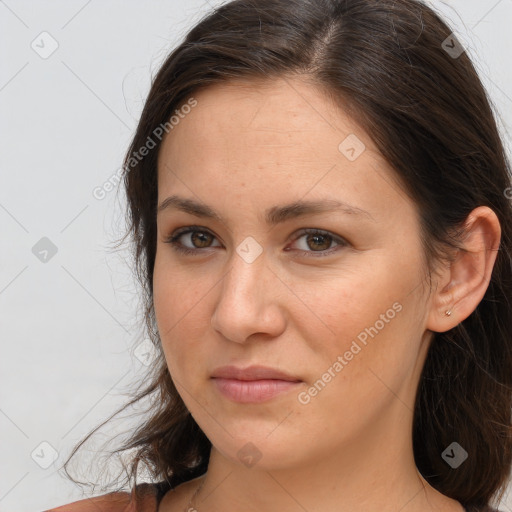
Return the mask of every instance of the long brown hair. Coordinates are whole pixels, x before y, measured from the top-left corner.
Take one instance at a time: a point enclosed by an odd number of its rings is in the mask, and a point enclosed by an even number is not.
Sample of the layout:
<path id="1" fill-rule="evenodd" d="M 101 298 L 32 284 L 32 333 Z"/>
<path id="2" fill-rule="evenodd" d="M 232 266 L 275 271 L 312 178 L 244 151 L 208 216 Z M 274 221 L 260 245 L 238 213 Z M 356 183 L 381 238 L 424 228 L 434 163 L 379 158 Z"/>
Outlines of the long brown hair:
<path id="1" fill-rule="evenodd" d="M 462 48 L 449 27 L 433 9 L 417 0 L 234 0 L 207 14 L 169 55 L 154 78 L 135 134 L 124 161 L 124 183 L 128 204 L 126 235 L 133 245 L 134 269 L 142 287 L 146 328 L 158 354 L 143 383 L 123 409 L 147 397 L 155 397 L 146 419 L 117 452 L 134 449 L 127 478 L 137 480 L 137 465 L 142 462 L 156 481 L 166 481 L 169 489 L 206 472 L 212 445 L 189 413 L 171 380 L 160 343 L 153 307 L 152 285 L 156 246 L 157 159 L 161 141 L 157 127 L 171 128 L 170 117 L 204 86 L 234 80 L 271 80 L 278 77 L 306 76 L 338 102 L 363 127 L 395 171 L 408 195 L 416 204 L 421 216 L 421 234 L 430 276 L 435 262 L 447 257 L 447 249 L 461 247 L 456 234 L 473 208 L 487 205 L 498 215 L 503 235 L 490 283 L 483 300 L 468 318 L 448 332 L 434 334 L 418 388 L 413 421 L 413 445 L 416 464 L 423 477 L 437 490 L 469 507 L 483 507 L 504 493 L 512 462 L 511 420 L 512 398 L 512 218 L 510 169 L 491 103 L 467 53 L 449 50 Z M 440 455 L 455 440 L 470 454 L 467 460 L 454 471 Z M 155 146 L 141 159 L 139 149 L 147 145 L 150 137 Z M 74 449 L 65 466 L 78 449 L 99 427 L 95 429 Z"/>

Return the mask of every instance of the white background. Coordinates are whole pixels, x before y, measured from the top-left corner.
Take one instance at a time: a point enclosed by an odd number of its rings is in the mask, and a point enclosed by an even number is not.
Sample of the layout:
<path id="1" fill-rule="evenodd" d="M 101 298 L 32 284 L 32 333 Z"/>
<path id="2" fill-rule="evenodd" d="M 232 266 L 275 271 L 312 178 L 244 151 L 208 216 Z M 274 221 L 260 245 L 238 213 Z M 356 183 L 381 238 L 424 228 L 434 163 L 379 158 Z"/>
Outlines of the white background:
<path id="1" fill-rule="evenodd" d="M 82 491 L 56 471 L 75 442 L 126 401 L 122 394 L 146 368 L 132 352 L 143 337 L 136 288 L 127 263 L 130 257 L 125 248 L 114 252 L 112 243 L 123 234 L 124 195 L 111 190 L 102 201 L 93 197 L 93 190 L 111 178 L 120 167 L 149 89 L 150 80 L 167 54 L 211 6 L 220 5 L 220 1 L 187 0 L 186 6 L 177 0 L 147 2 L 83 0 L 45 2 L 10 0 L 0 1 L 0 219 L 1 231 L 0 286 L 0 336 L 3 344 L 0 359 L 0 465 L 0 512 L 37 512 L 82 498 Z M 461 0 L 430 3 L 440 9 L 465 43 L 500 114 L 509 151 L 512 120 L 512 69 L 509 62 L 512 48 L 512 0 Z M 44 264 L 31 251 L 43 236 L 51 240 L 58 252 Z M 39 52 L 51 50 L 51 38 L 39 35 L 46 30 L 59 46 L 49 58 L 42 58 L 30 45 L 39 45 Z M 56 450 L 59 458 L 45 470 L 35 462 L 52 456 L 46 442 Z M 512 511 L 512 499 L 499 505 L 503 511 Z"/>

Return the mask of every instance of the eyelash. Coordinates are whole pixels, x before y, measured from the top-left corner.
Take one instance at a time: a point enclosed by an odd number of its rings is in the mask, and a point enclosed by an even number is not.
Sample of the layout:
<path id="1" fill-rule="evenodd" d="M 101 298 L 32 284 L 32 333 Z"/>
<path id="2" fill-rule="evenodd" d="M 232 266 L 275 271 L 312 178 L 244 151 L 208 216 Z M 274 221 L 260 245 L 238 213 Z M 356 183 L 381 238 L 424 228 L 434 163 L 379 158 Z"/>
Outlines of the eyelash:
<path id="1" fill-rule="evenodd" d="M 214 236 L 209 230 L 198 226 L 191 226 L 179 229 L 170 236 L 165 239 L 163 242 L 171 244 L 173 249 L 180 253 L 190 255 L 196 255 L 203 250 L 209 249 L 210 248 L 199 249 L 201 248 L 191 249 L 182 245 L 178 240 L 181 237 L 186 234 L 195 233 L 207 233 Z M 292 239 L 293 243 L 305 235 L 328 235 L 334 242 L 338 243 L 340 247 L 345 247 L 349 245 L 347 241 L 327 231 L 311 228 L 307 228 L 300 231 L 296 238 Z M 296 250 L 303 255 L 315 257 L 323 257 L 328 256 L 337 251 L 336 247 L 323 251 L 310 251 Z"/>

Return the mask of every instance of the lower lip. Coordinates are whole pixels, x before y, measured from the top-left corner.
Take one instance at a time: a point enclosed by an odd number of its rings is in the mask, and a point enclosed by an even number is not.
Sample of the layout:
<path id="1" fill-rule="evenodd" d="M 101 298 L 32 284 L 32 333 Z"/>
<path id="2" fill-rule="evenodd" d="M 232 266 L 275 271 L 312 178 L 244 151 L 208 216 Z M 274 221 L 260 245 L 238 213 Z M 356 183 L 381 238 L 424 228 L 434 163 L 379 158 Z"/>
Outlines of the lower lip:
<path id="1" fill-rule="evenodd" d="M 278 395 L 295 388 L 301 382 L 296 382 L 273 379 L 258 380 L 252 381 L 244 381 L 235 379 L 221 378 L 213 378 L 218 390 L 226 397 L 236 402 L 245 403 L 257 403 L 269 400 Z"/>

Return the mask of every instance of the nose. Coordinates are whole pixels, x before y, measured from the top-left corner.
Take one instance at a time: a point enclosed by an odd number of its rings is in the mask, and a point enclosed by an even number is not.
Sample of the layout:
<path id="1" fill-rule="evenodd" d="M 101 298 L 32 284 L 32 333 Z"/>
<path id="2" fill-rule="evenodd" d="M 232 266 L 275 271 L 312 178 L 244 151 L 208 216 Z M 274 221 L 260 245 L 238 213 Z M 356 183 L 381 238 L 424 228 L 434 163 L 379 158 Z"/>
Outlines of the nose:
<path id="1" fill-rule="evenodd" d="M 232 256 L 230 269 L 226 272 L 219 285 L 218 298 L 211 322 L 213 328 L 225 338 L 238 343 L 243 343 L 255 334 L 264 337 L 277 337 L 283 332 L 286 326 L 286 318 L 278 297 L 283 297 L 285 287 L 277 276 L 275 271 L 269 267 L 264 252 L 250 264 L 236 253 Z"/>

